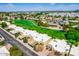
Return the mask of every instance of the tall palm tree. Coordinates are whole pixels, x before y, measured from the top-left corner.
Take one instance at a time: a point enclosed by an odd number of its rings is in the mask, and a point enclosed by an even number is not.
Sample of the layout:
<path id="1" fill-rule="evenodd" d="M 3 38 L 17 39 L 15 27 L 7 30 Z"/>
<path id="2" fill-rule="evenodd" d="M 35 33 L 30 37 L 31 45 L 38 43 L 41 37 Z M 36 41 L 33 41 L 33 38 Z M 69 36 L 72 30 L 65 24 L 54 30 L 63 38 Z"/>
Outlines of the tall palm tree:
<path id="1" fill-rule="evenodd" d="M 79 42 L 78 38 L 79 40 L 79 32 L 78 31 L 74 29 L 70 29 L 70 30 L 66 32 L 65 37 L 66 38 L 68 43 L 70 44 L 70 48 L 68 54 L 69 57 L 70 53 L 70 52 L 73 45 L 75 45 L 75 43 Z"/>

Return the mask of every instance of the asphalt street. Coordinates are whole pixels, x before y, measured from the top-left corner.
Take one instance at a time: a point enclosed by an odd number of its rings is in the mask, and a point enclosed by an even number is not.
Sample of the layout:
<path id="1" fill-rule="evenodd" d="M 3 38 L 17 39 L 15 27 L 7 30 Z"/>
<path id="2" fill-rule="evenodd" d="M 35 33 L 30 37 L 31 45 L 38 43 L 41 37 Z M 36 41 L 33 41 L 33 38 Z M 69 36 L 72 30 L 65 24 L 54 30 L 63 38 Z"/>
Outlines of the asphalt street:
<path id="1" fill-rule="evenodd" d="M 0 33 L 5 39 L 7 41 L 12 44 L 17 46 L 24 54 L 26 56 L 38 56 L 38 55 L 34 50 L 33 52 L 33 48 L 32 50 L 28 44 L 24 45 L 24 44 L 17 40 L 15 40 L 17 39 L 13 37 L 9 34 L 7 34 L 9 33 L 0 28 Z"/>

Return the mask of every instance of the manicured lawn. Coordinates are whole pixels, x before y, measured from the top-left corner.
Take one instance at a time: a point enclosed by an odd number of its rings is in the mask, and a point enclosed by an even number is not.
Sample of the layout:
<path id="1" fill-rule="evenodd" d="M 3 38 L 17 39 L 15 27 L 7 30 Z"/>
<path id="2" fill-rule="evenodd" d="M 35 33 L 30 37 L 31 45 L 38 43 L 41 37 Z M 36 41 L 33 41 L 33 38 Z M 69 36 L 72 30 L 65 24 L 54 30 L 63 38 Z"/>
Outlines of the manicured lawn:
<path id="1" fill-rule="evenodd" d="M 23 29 L 35 30 L 40 33 L 42 33 L 47 34 L 53 38 L 64 39 L 65 39 L 64 34 L 64 32 L 56 30 L 49 29 L 43 28 L 37 25 L 34 21 L 30 20 L 19 20 L 15 19 L 17 20 L 13 20 L 13 24 L 17 25 L 18 26 L 25 28 Z"/>

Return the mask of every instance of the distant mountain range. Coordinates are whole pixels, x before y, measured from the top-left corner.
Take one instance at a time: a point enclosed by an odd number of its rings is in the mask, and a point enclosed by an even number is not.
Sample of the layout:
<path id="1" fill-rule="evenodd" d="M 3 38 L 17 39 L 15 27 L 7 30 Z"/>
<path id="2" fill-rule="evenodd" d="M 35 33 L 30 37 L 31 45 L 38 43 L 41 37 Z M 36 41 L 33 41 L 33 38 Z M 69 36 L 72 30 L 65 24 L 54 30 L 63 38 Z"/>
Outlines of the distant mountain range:
<path id="1" fill-rule="evenodd" d="M 22 13 L 29 12 L 79 12 L 79 10 L 75 10 L 67 11 L 62 10 L 64 11 L 60 10 L 62 11 L 55 10 L 57 11 L 9 11 L 12 12 L 24 12 Z M 2 11 L 0 12 L 4 12 L 6 11 Z M 6 12 L 8 12 L 7 10 Z"/>
<path id="2" fill-rule="evenodd" d="M 75 10 L 74 12 L 79 12 L 79 10 Z"/>

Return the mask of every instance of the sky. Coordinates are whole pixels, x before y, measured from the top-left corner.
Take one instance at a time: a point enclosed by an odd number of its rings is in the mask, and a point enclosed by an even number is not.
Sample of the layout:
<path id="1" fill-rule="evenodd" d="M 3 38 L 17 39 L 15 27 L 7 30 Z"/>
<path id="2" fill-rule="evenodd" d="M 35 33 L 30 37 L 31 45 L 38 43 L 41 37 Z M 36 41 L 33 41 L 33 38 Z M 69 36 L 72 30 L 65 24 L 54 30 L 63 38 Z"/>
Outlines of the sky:
<path id="1" fill-rule="evenodd" d="M 79 10 L 79 3 L 0 3 L 0 12 L 4 12 L 5 10 L 5 12 L 16 11 L 70 11 Z"/>

